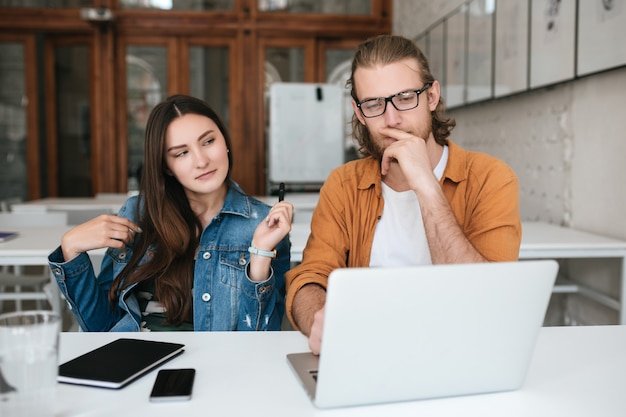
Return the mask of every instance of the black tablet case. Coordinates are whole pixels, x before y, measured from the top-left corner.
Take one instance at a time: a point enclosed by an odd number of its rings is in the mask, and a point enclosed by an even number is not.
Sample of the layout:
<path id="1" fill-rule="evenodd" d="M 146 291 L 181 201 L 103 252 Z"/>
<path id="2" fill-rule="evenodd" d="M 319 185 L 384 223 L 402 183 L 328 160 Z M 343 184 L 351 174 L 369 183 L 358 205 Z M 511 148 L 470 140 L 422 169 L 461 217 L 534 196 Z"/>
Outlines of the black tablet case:
<path id="1" fill-rule="evenodd" d="M 58 382 L 106 388 L 119 389 L 140 377 L 144 374 L 183 352 L 184 344 L 125 338 L 121 338 L 116 340 L 84 354 L 64 363 L 59 366 Z"/>

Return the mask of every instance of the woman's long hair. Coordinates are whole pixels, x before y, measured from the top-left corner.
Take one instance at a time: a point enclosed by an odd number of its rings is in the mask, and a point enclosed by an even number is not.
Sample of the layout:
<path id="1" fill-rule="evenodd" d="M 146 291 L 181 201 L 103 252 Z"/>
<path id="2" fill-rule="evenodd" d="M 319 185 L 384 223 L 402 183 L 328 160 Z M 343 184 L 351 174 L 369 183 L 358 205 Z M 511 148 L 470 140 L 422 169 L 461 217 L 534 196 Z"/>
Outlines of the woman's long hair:
<path id="1" fill-rule="evenodd" d="M 230 138 L 224 124 L 216 113 L 203 101 L 193 97 L 182 95 L 176 95 L 168 98 L 153 109 L 147 121 L 144 149 L 144 165 L 139 190 L 139 200 L 137 218 L 142 231 L 136 235 L 133 245 L 133 254 L 127 265 L 115 279 L 109 293 L 109 300 L 112 306 L 116 304 L 121 291 L 133 284 L 154 278 L 155 297 L 162 304 L 166 311 L 166 322 L 179 325 L 186 321 L 194 321 L 192 316 L 194 261 L 202 226 L 200 221 L 191 208 L 183 187 L 173 175 L 168 174 L 165 158 L 166 148 L 166 131 L 173 120 L 186 114 L 195 114 L 208 117 L 216 124 L 225 139 L 228 152 L 229 167 L 228 178 L 232 165 L 232 150 Z M 151 258 L 140 265 L 139 262 L 150 246 L 153 250 Z"/>
<path id="2" fill-rule="evenodd" d="M 351 75 L 346 85 L 351 88 L 351 96 L 357 103 L 359 100 L 354 81 L 354 75 L 357 68 L 370 68 L 376 65 L 386 65 L 406 59 L 415 59 L 419 65 L 420 76 L 424 83 L 431 83 L 436 80 L 430 71 L 427 59 L 414 42 L 404 37 L 391 35 L 379 35 L 360 44 L 352 62 Z M 446 145 L 451 131 L 456 125 L 456 121 L 446 115 L 444 98 L 440 97 L 439 103 L 432 113 L 432 131 L 436 142 L 441 145 Z M 352 118 L 353 136 L 359 144 L 359 151 L 362 156 L 369 156 L 378 154 L 376 147 L 373 143 L 369 132 L 366 126 L 361 124 L 355 113 Z"/>

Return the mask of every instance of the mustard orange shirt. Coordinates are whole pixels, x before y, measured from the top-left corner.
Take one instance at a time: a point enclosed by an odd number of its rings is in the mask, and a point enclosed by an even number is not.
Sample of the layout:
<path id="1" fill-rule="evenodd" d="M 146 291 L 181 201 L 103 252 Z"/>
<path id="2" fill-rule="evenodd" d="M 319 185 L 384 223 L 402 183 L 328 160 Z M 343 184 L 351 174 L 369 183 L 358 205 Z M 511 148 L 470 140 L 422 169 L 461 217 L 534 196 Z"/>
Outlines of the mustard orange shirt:
<path id="1" fill-rule="evenodd" d="M 383 213 L 380 163 L 371 157 L 345 163 L 330 174 L 320 191 L 320 197 L 311 221 L 311 232 L 304 250 L 302 263 L 285 274 L 287 289 L 286 308 L 289 320 L 295 326 L 291 310 L 295 294 L 303 286 L 314 282 L 326 288 L 329 273 L 339 267 L 369 267 L 371 249 L 377 221 Z M 459 225 L 467 238 L 481 255 L 490 261 L 513 261 L 518 259 L 521 237 L 521 223 L 519 211 L 519 190 L 517 177 L 513 170 L 501 160 L 483 153 L 466 151 L 449 140 L 449 158 L 440 183 Z"/>

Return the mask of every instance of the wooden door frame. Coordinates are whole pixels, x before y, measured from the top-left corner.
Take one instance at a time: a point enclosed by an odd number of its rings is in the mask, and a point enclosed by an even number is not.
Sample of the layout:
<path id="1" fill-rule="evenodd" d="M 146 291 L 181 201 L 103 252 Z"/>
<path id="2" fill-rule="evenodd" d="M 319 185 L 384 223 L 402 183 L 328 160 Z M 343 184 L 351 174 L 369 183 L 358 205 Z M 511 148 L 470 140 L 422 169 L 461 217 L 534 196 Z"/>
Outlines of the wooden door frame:
<path id="1" fill-rule="evenodd" d="M 338 49 L 355 50 L 364 39 L 343 39 L 339 40 L 335 39 L 320 39 L 317 44 L 317 62 L 316 71 L 319 82 L 326 82 L 326 51 L 330 49 Z"/>
<path id="2" fill-rule="evenodd" d="M 229 39 L 231 51 L 230 112 L 230 132 L 234 140 L 235 164 L 232 175 L 248 193 L 264 195 L 266 186 L 266 165 L 264 125 L 264 55 L 262 45 L 297 47 L 303 43 L 316 45 L 305 52 L 305 82 L 322 82 L 325 75 L 319 42 L 357 38 L 361 41 L 370 36 L 391 32 L 392 0 L 370 0 L 372 13 L 365 15 L 341 16 L 337 15 L 258 12 L 256 0 L 235 0 L 232 11 L 167 11 L 119 9 L 117 0 L 94 0 L 93 7 L 107 7 L 115 12 L 115 20 L 111 22 L 90 22 L 81 19 L 78 9 L 4 8 L 0 16 L 0 33 L 3 40 L 17 32 L 23 34 L 12 38 L 25 41 L 28 108 L 28 197 L 34 199 L 46 194 L 40 161 L 40 133 L 38 129 L 38 100 L 37 69 L 37 36 L 57 33 L 92 37 L 92 130 L 93 174 L 92 185 L 94 193 L 127 191 L 128 142 L 127 138 L 126 101 L 125 47 L 130 39 L 150 40 L 171 38 L 179 40 L 168 53 L 168 66 L 174 60 L 183 63 L 188 59 L 181 38 L 198 39 Z M 168 75 L 168 94 L 188 91 L 188 75 L 185 71 L 170 69 Z"/>

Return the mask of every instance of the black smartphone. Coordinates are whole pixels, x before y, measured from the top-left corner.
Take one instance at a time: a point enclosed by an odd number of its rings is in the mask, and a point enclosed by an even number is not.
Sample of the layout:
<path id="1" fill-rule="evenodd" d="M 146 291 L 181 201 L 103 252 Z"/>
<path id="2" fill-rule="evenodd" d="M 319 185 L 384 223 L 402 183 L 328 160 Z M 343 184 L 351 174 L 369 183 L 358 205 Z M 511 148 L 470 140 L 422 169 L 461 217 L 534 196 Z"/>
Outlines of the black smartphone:
<path id="1" fill-rule="evenodd" d="M 181 401 L 191 399 L 192 390 L 195 376 L 195 369 L 189 368 L 183 369 L 163 369 L 158 372 L 150 397 L 150 401 L 154 402 L 173 401 Z"/>

